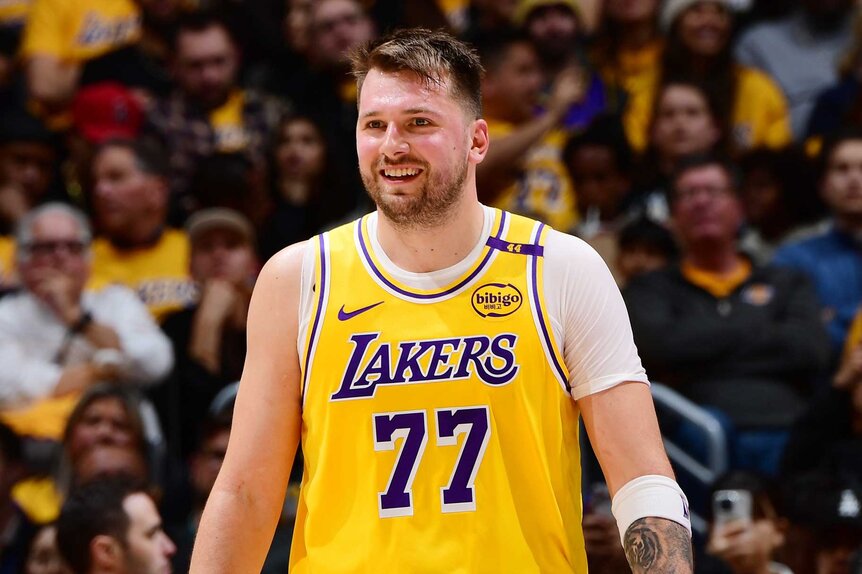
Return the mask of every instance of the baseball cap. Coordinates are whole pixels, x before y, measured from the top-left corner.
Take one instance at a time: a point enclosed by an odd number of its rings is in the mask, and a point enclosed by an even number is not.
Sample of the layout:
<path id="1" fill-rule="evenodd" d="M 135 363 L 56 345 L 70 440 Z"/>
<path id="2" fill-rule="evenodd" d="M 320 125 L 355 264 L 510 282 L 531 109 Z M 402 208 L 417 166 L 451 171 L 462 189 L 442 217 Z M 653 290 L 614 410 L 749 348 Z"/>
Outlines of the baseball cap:
<path id="1" fill-rule="evenodd" d="M 55 133 L 50 131 L 43 121 L 26 110 L 16 107 L 5 112 L 3 117 L 3 121 L 0 125 L 0 143 L 24 142 L 44 144 L 54 146 L 57 142 L 57 137 Z"/>
<path id="2" fill-rule="evenodd" d="M 821 470 L 793 478 L 785 487 L 786 508 L 788 517 L 795 522 L 808 527 L 819 533 L 830 533 L 840 530 L 856 533 L 862 540 L 862 487 L 856 478 L 838 473 L 833 473 Z"/>
<path id="3" fill-rule="evenodd" d="M 143 111 L 140 104 L 129 89 L 120 83 L 112 82 L 105 82 L 82 87 L 78 92 L 72 104 L 72 119 L 74 129 L 91 143 L 98 144 L 113 138 L 134 139 L 140 130 L 143 119 Z"/>
<path id="4" fill-rule="evenodd" d="M 530 15 L 535 9 L 547 6 L 564 6 L 570 8 L 579 19 L 583 13 L 577 0 L 521 0 L 514 14 L 513 19 L 514 23 L 518 26 L 522 26 Z"/>
<path id="5" fill-rule="evenodd" d="M 663 3 L 660 16 L 660 25 L 663 31 L 669 31 L 678 16 L 684 11 L 695 4 L 706 0 L 665 0 Z M 732 8 L 729 0 L 707 0 L 723 6 L 728 10 Z"/>
<path id="6" fill-rule="evenodd" d="M 251 222 L 240 213 L 232 209 L 216 207 L 203 209 L 193 214 L 188 220 L 186 226 L 186 231 L 192 245 L 207 232 L 217 229 L 232 231 L 236 233 L 245 241 L 251 245 L 255 244 L 255 233 Z"/>

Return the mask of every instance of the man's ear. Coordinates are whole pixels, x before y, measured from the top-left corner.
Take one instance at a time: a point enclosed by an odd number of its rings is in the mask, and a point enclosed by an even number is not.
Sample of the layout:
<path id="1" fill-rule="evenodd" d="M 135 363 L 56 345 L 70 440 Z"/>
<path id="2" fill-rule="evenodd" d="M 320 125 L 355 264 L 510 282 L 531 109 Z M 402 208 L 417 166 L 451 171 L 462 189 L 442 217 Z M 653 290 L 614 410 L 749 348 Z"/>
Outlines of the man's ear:
<path id="1" fill-rule="evenodd" d="M 107 535 L 97 535 L 90 541 L 90 552 L 92 565 L 95 570 L 109 572 L 120 571 L 119 567 L 122 563 L 123 559 L 123 549 L 116 539 Z"/>
<path id="2" fill-rule="evenodd" d="M 487 122 L 483 119 L 476 119 L 473 123 L 470 152 L 469 154 L 470 162 L 476 164 L 481 163 L 487 153 L 490 143 Z"/>

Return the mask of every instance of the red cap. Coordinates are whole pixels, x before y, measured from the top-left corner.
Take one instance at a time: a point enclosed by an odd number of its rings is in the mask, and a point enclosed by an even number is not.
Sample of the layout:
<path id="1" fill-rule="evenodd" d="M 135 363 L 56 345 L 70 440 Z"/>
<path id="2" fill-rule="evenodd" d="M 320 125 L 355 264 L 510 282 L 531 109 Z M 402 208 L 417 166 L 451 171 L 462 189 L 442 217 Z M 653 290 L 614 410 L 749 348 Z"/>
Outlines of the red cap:
<path id="1" fill-rule="evenodd" d="M 113 138 L 134 138 L 138 135 L 143 119 L 143 111 L 141 105 L 128 88 L 121 84 L 113 82 L 106 82 L 86 86 L 79 89 L 72 106 L 73 125 L 75 130 L 87 140 L 94 144 L 98 144 Z"/>

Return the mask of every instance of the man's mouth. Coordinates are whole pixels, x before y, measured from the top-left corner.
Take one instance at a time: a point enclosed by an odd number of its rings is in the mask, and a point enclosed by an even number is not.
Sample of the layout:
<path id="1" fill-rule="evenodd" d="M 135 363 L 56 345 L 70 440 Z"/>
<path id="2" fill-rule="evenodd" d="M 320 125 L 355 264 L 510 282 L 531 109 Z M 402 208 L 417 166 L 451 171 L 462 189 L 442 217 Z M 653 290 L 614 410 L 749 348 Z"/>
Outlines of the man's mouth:
<path id="1" fill-rule="evenodd" d="M 406 182 L 411 181 L 420 175 L 423 171 L 422 169 L 413 167 L 390 167 L 379 170 L 379 172 L 387 181 L 394 182 Z"/>

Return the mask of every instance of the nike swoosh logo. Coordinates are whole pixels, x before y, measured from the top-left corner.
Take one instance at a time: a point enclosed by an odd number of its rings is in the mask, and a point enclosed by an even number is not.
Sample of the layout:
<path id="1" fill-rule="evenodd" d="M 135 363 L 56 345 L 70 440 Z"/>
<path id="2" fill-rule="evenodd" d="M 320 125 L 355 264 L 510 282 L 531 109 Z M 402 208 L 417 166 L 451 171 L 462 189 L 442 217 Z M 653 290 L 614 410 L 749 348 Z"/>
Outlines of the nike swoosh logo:
<path id="1" fill-rule="evenodd" d="M 348 312 L 345 311 L 344 305 L 339 309 L 338 314 L 338 321 L 346 321 L 355 317 L 384 303 L 384 301 L 382 301 Z"/>

